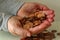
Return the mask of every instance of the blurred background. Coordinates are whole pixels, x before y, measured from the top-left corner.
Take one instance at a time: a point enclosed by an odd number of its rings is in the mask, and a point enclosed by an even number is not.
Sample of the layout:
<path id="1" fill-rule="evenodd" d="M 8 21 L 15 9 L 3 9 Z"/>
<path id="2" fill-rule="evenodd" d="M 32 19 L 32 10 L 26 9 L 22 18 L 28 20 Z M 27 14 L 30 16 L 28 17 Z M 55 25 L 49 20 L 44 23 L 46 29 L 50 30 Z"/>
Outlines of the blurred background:
<path id="1" fill-rule="evenodd" d="M 53 22 L 51 27 L 47 29 L 50 30 L 48 31 L 55 29 L 53 30 L 57 30 L 57 32 L 60 32 L 60 0 L 24 0 L 22 1 L 29 2 L 36 2 L 41 3 L 48 6 L 49 8 L 54 10 L 55 12 L 55 22 Z M 14 36 L 9 33 L 1 31 L 0 32 L 0 40 L 19 40 L 20 37 Z M 60 36 L 56 36 L 56 38 L 52 40 L 60 40 Z"/>

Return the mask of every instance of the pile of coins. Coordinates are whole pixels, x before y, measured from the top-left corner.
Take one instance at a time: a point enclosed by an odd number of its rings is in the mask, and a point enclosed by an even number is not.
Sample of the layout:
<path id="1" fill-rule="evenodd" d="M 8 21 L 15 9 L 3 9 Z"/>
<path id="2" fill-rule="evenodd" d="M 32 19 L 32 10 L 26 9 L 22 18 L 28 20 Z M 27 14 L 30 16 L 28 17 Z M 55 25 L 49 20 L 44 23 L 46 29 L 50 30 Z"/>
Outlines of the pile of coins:
<path id="1" fill-rule="evenodd" d="M 41 24 L 46 18 L 46 14 L 40 11 L 38 12 L 32 13 L 32 14 L 27 17 L 26 17 L 21 20 L 20 20 L 23 28 L 26 29 L 32 28 Z"/>
<path id="2" fill-rule="evenodd" d="M 53 40 L 51 39 L 55 38 L 55 34 L 46 30 L 47 31 L 44 31 L 36 35 L 34 35 L 30 37 L 24 38 L 27 40 Z"/>
<path id="3" fill-rule="evenodd" d="M 58 30 L 54 30 L 48 31 L 49 30 L 44 30 L 44 31 L 38 34 L 34 35 L 30 36 L 32 37 L 27 37 L 23 39 L 20 40 L 51 40 L 57 37 L 55 35 L 57 31 Z M 60 36 L 60 32 L 58 32 L 57 35 Z"/>

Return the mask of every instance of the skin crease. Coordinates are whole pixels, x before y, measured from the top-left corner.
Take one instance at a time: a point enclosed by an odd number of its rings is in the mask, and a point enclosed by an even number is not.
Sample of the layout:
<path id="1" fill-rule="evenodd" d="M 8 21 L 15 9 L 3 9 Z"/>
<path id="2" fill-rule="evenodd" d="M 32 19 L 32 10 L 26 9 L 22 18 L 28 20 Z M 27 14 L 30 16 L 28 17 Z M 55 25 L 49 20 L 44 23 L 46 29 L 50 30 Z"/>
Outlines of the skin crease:
<path id="1" fill-rule="evenodd" d="M 51 24 L 54 20 L 54 15 L 55 17 L 54 11 L 50 9 L 44 5 L 38 3 L 28 2 L 29 3 L 25 3 L 18 11 L 17 16 L 12 16 L 8 21 L 8 29 L 10 33 L 18 35 L 22 37 L 23 38 L 29 36 L 33 35 L 31 34 L 36 34 L 43 31 L 44 30 L 50 26 L 51 26 Z M 19 20 L 21 20 L 22 17 L 28 17 L 32 12 L 36 11 L 37 8 L 44 10 L 42 12 L 46 13 L 47 17 L 48 18 L 44 21 L 43 22 L 42 24 L 36 27 L 32 28 L 31 28 L 28 30 L 22 28 L 21 25 L 21 24 Z"/>

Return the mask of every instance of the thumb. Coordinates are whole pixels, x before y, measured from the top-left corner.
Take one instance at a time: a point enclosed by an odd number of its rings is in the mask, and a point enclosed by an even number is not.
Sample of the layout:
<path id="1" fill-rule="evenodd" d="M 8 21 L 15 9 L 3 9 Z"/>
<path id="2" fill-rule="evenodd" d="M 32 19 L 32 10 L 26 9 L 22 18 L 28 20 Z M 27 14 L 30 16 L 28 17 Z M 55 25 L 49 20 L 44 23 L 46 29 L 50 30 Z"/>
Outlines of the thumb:
<path id="1" fill-rule="evenodd" d="M 23 29 L 22 31 L 23 31 L 21 35 L 21 39 L 22 38 L 30 37 L 31 35 L 31 33 L 27 30 Z"/>
<path id="2" fill-rule="evenodd" d="M 25 33 L 26 31 L 28 38 L 29 36 L 30 38 L 31 34 L 29 31 L 25 30 Z"/>
<path id="3" fill-rule="evenodd" d="M 15 33 L 20 36 L 22 37 L 20 38 L 24 38 L 28 36 L 29 38 L 31 35 L 31 33 L 27 30 L 24 29 L 20 27 L 15 29 Z"/>

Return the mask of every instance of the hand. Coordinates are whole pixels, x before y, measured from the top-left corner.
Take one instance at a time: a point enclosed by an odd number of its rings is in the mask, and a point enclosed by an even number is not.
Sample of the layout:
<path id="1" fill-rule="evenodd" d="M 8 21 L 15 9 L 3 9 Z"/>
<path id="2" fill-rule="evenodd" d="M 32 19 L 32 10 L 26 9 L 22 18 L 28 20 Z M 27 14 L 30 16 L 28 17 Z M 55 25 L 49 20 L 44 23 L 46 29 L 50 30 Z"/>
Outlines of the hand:
<path id="1" fill-rule="evenodd" d="M 55 17 L 53 10 L 49 10 L 47 11 L 43 11 L 45 14 L 46 12 L 47 18 L 45 21 L 44 20 L 42 24 L 33 28 L 28 29 L 30 30 L 32 34 L 36 34 L 41 32 L 51 26 L 51 24 L 54 20 L 54 15 Z"/>
<path id="2" fill-rule="evenodd" d="M 27 30 L 23 29 L 21 24 L 19 20 L 21 20 L 21 17 L 17 16 L 15 16 L 11 17 L 8 21 L 8 28 L 9 32 L 13 34 L 13 35 L 17 35 L 22 37 L 20 38 L 26 38 L 24 37 L 30 36 L 30 32 Z"/>
<path id="3" fill-rule="evenodd" d="M 32 34 L 36 34 L 43 31 L 44 30 L 50 26 L 51 26 L 51 24 L 54 20 L 54 15 L 55 15 L 53 10 L 50 9 L 46 6 L 41 4 L 35 3 L 30 3 L 32 2 L 28 3 L 25 3 L 18 12 L 17 15 L 23 17 L 29 16 L 30 14 L 34 12 L 38 9 L 40 10 L 40 8 L 42 12 L 43 12 L 47 15 L 47 19 L 40 25 L 36 27 L 32 28 L 29 29 L 29 30 Z"/>
<path id="4" fill-rule="evenodd" d="M 47 9 L 49 8 L 44 5 L 36 3 L 30 2 L 28 3 L 24 3 L 23 5 L 19 10 L 17 14 L 19 16 L 25 17 L 30 15 L 30 14 L 34 12 L 38 9 L 38 10 L 42 9 L 43 10 L 49 10 Z"/>

